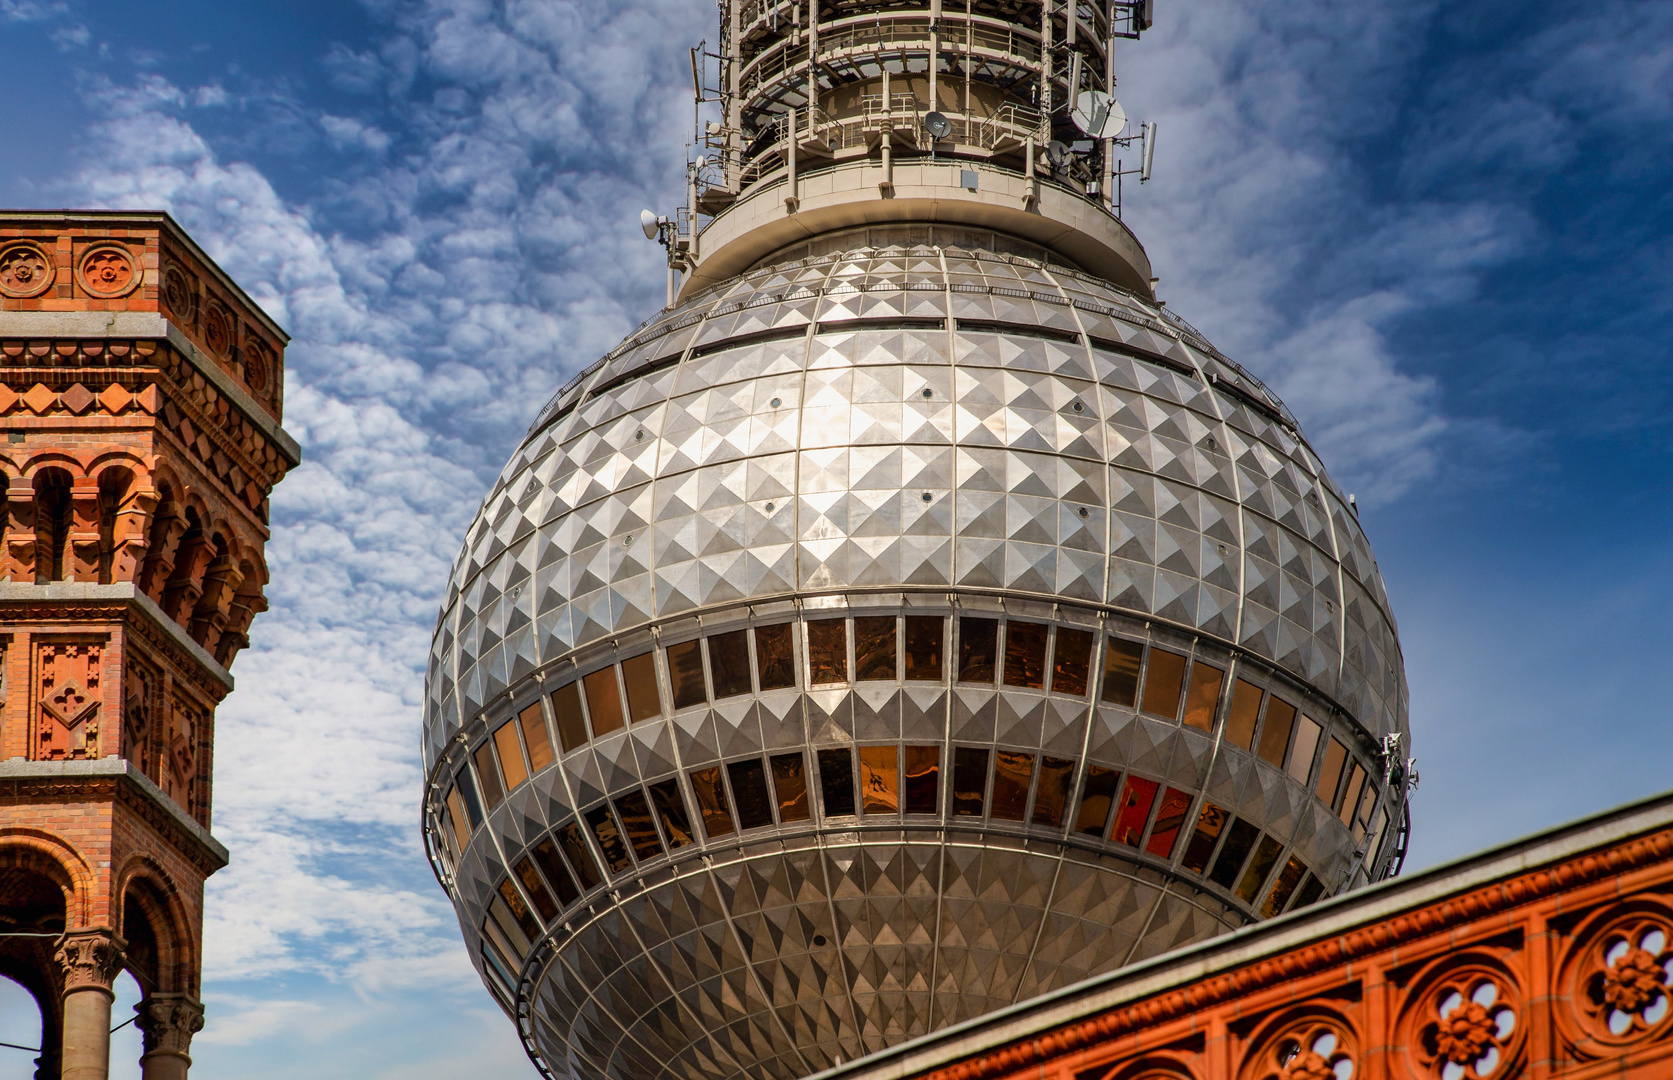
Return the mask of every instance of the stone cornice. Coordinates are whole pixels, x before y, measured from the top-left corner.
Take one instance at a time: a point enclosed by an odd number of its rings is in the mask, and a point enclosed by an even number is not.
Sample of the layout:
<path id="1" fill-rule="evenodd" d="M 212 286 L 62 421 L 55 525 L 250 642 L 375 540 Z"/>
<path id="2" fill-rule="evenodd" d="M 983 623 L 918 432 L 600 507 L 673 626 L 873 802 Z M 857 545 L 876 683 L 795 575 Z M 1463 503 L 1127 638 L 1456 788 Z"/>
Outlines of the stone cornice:
<path id="1" fill-rule="evenodd" d="M 155 644 L 165 645 L 177 651 L 181 660 L 190 660 L 212 681 L 231 693 L 235 681 L 228 671 L 131 582 L 100 584 L 68 582 L 37 584 L 0 582 L 0 608 L 7 609 L 7 622 L 16 622 L 19 618 L 56 619 L 62 609 L 105 606 L 111 609 L 113 618 L 122 613 L 137 611 L 154 633 L 150 636 Z"/>
<path id="2" fill-rule="evenodd" d="M 1026 1071 L 1041 1072 L 1073 1055 L 1197 1013 L 1425 939 L 1630 871 L 1673 859 L 1673 793 L 1668 793 L 1405 878 L 1398 878 L 1105 975 L 817 1074 L 823 1080 L 992 1080 Z"/>
<path id="3" fill-rule="evenodd" d="M 0 795 L 35 797 L 98 796 L 115 797 L 170 840 L 204 870 L 206 875 L 229 864 L 229 851 L 131 762 L 118 756 L 100 759 L 63 761 L 32 761 L 20 759 L 0 760 Z"/>
<path id="4" fill-rule="evenodd" d="M 263 406 L 185 336 L 183 332 L 161 313 L 136 311 L 0 311 L 0 339 L 117 339 L 166 341 L 176 351 L 270 441 L 292 467 L 300 463 L 300 447 Z"/>

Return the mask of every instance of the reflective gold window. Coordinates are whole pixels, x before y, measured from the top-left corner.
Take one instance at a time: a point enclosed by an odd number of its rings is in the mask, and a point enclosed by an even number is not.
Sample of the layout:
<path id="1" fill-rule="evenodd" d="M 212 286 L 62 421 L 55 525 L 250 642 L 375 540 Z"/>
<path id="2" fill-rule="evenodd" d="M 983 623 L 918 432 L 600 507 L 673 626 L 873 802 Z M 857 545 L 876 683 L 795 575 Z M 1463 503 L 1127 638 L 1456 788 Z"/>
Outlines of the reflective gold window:
<path id="1" fill-rule="evenodd" d="M 1348 757 L 1346 747 L 1332 736 L 1327 744 L 1316 790 L 1318 797 L 1329 805 L 1335 806 L 1336 795 Z"/>
<path id="2" fill-rule="evenodd" d="M 895 744 L 860 747 L 860 785 L 862 808 L 866 814 L 893 814 L 899 811 L 898 777 L 898 749 Z"/>
<path id="3" fill-rule="evenodd" d="M 1164 792 L 1155 823 L 1145 848 L 1148 853 L 1166 859 L 1170 857 L 1178 835 L 1188 815 L 1192 799 L 1190 794 L 1169 786 Z"/>
<path id="4" fill-rule="evenodd" d="M 754 628 L 759 688 L 763 691 L 795 687 L 795 670 L 793 646 L 793 623 L 783 623 Z"/>
<path id="5" fill-rule="evenodd" d="M 822 809 L 826 817 L 855 815 L 855 798 L 852 753 L 847 749 L 827 749 L 818 751 L 817 757 L 822 799 Z"/>
<path id="6" fill-rule="evenodd" d="M 751 693 L 750 663 L 748 653 L 747 631 L 741 629 L 708 637 L 708 648 L 714 697 L 718 699 Z"/>
<path id="7" fill-rule="evenodd" d="M 745 830 L 774 824 L 770 795 L 768 791 L 764 768 L 760 758 L 750 758 L 728 764 L 727 768 L 740 825 Z"/>
<path id="8" fill-rule="evenodd" d="M 1322 730 L 1318 723 L 1304 715 L 1299 718 L 1294 743 L 1289 756 L 1288 773 L 1304 786 L 1307 782 Z"/>
<path id="9" fill-rule="evenodd" d="M 1283 844 L 1271 836 L 1263 836 L 1255 849 L 1255 853 L 1237 886 L 1236 895 L 1246 903 L 1253 903 L 1282 851 Z"/>
<path id="10" fill-rule="evenodd" d="M 651 797 L 665 836 L 670 847 L 675 849 L 694 842 L 694 835 L 688 814 L 676 780 L 668 779 L 650 786 Z"/>
<path id="11" fill-rule="evenodd" d="M 956 747 L 954 753 L 954 816 L 981 816 L 984 812 L 987 787 L 989 751 L 984 748 Z"/>
<path id="12" fill-rule="evenodd" d="M 607 667 L 583 677 L 588 710 L 592 723 L 593 736 L 597 738 L 623 727 L 623 716 L 614 667 Z"/>
<path id="13" fill-rule="evenodd" d="M 553 762 L 554 756 L 541 705 L 538 700 L 520 712 L 519 719 L 529 757 L 532 771 L 537 772 Z"/>
<path id="14" fill-rule="evenodd" d="M 1046 756 L 1041 759 L 1039 778 L 1030 819 L 1034 825 L 1056 828 L 1062 824 L 1075 764 L 1072 760 Z"/>
<path id="15" fill-rule="evenodd" d="M 695 640 L 670 646 L 665 651 L 674 702 L 674 709 L 678 710 L 706 703 L 708 699 L 706 690 L 700 642 Z"/>
<path id="16" fill-rule="evenodd" d="M 596 886 L 603 880 L 590 849 L 576 822 L 571 820 L 555 830 L 562 848 L 581 883 L 582 890 L 587 890 Z"/>
<path id="17" fill-rule="evenodd" d="M 939 814 L 939 778 L 940 746 L 904 746 L 905 771 L 905 812 L 909 814 Z"/>
<path id="18" fill-rule="evenodd" d="M 1259 836 L 1259 828 L 1243 819 L 1234 819 L 1228 830 L 1226 838 L 1210 872 L 1208 879 L 1229 890 L 1237 879 L 1238 873 Z"/>
<path id="19" fill-rule="evenodd" d="M 1048 626 L 1011 620 L 1006 624 L 1004 681 L 1005 685 L 1033 689 L 1044 689 L 1045 659 Z"/>
<path id="20" fill-rule="evenodd" d="M 635 790 L 618 797 L 614 802 L 616 812 L 635 857 L 641 861 L 657 857 L 663 853 L 661 844 L 648 801 L 641 791 Z"/>
<path id="21" fill-rule="evenodd" d="M 772 756 L 771 761 L 774 789 L 781 823 L 809 820 L 811 815 L 808 797 L 803 757 L 800 751 Z"/>
<path id="22" fill-rule="evenodd" d="M 1193 663 L 1183 722 L 1187 726 L 1206 732 L 1212 732 L 1224 675 L 1222 670 L 1198 660 Z"/>
<path id="23" fill-rule="evenodd" d="M 662 712 L 654 655 L 648 652 L 622 660 L 621 666 L 626 692 L 629 716 L 634 723 L 660 716 Z"/>
<path id="24" fill-rule="evenodd" d="M 1089 631 L 1060 628 L 1056 632 L 1054 647 L 1050 688 L 1051 692 L 1076 696 L 1085 696 L 1088 684 L 1093 636 Z"/>
<path id="25" fill-rule="evenodd" d="M 514 789 L 526 780 L 528 775 L 517 733 L 517 722 L 509 721 L 500 726 L 494 733 L 493 738 L 500 760 L 508 791 Z"/>
<path id="26" fill-rule="evenodd" d="M 731 835 L 736 831 L 723 783 L 719 765 L 691 772 L 690 779 L 706 834 L 709 839 L 716 839 Z"/>
<path id="27" fill-rule="evenodd" d="M 504 793 L 494 760 L 494 756 L 491 744 L 486 742 L 474 752 L 474 758 L 487 810 L 491 812 L 503 798 Z"/>
<path id="28" fill-rule="evenodd" d="M 891 681 L 897 679 L 896 654 L 896 618 L 892 616 L 865 616 L 854 619 L 856 677 L 857 681 Z"/>
<path id="29" fill-rule="evenodd" d="M 1199 815 L 1193 834 L 1182 861 L 1182 867 L 1194 873 L 1205 873 L 1214 850 L 1229 817 L 1228 811 L 1212 804 L 1205 803 Z"/>
<path id="30" fill-rule="evenodd" d="M 1324 891 L 1324 884 L 1309 871 L 1305 876 L 1291 910 L 1299 910 L 1310 905 L 1320 899 Z"/>
<path id="31" fill-rule="evenodd" d="M 1150 651 L 1148 666 L 1146 671 L 1142 711 L 1172 720 L 1178 716 L 1186 662 L 1186 656 L 1153 647 Z"/>
<path id="32" fill-rule="evenodd" d="M 1339 809 L 1339 816 L 1345 825 L 1352 824 L 1366 776 L 1366 772 L 1356 760 L 1353 764 L 1349 780 L 1344 790 L 1344 797 Z"/>
<path id="33" fill-rule="evenodd" d="M 997 620 L 962 616 L 958 621 L 959 629 L 959 662 L 958 681 L 966 683 L 981 683 L 992 684 L 995 680 L 995 666 L 997 642 Z"/>
<path id="34" fill-rule="evenodd" d="M 1107 643 L 1105 666 L 1101 695 L 1102 701 L 1130 708 L 1136 704 L 1139 672 L 1143 654 L 1143 646 L 1138 643 L 1112 637 Z"/>
<path id="35" fill-rule="evenodd" d="M 1297 712 L 1296 707 L 1281 699 L 1269 695 L 1267 702 L 1258 751 L 1260 757 L 1278 767 L 1283 768 Z"/>
<path id="36" fill-rule="evenodd" d="M 569 683 L 559 688 L 551 694 L 550 698 L 562 750 L 567 753 L 587 743 L 586 726 L 581 704 L 579 683 Z"/>
<path id="37" fill-rule="evenodd" d="M 1261 917 L 1270 918 L 1279 915 L 1295 891 L 1306 871 L 1304 864 L 1296 856 L 1291 856 L 1281 871 L 1260 910 Z"/>
<path id="38" fill-rule="evenodd" d="M 993 787 L 991 799 L 990 818 L 1019 821 L 1024 820 L 1034 765 L 1034 755 L 1009 751 L 996 751 Z"/>
<path id="39" fill-rule="evenodd" d="M 1111 839 L 1115 842 L 1134 847 L 1138 847 L 1151 811 L 1159 785 L 1156 781 L 1130 776 L 1122 794 Z"/>
<path id="40" fill-rule="evenodd" d="M 946 621 L 940 616 L 921 616 L 907 615 L 905 619 L 906 636 L 905 659 L 905 679 L 910 680 L 940 682 L 943 678 L 943 643 Z"/>
<path id="41" fill-rule="evenodd" d="M 612 873 L 621 873 L 631 868 L 632 862 L 622 836 L 621 830 L 607 803 L 586 812 L 585 818 Z"/>
<path id="42" fill-rule="evenodd" d="M 812 620 L 807 623 L 810 682 L 814 686 L 846 683 L 848 679 L 847 646 L 847 628 L 846 619 L 832 619 Z"/>
<path id="43" fill-rule="evenodd" d="M 469 842 L 470 828 L 459 793 L 459 788 L 455 786 L 449 790 L 447 798 L 447 810 L 449 823 L 453 829 L 458 849 L 461 854 Z"/>
<path id="44" fill-rule="evenodd" d="M 1246 750 L 1253 749 L 1255 732 L 1259 717 L 1263 691 L 1257 686 L 1241 679 L 1235 680 L 1231 703 L 1228 711 L 1225 740 Z"/>
<path id="45" fill-rule="evenodd" d="M 456 791 L 458 792 L 468 814 L 471 828 L 479 827 L 483 820 L 483 814 L 470 769 L 462 766 L 455 774 Z"/>
<path id="46" fill-rule="evenodd" d="M 514 872 L 543 920 L 549 921 L 555 917 L 558 912 L 558 906 L 553 899 L 529 858 L 525 857 L 515 865 Z"/>
<path id="47" fill-rule="evenodd" d="M 516 889 L 509 877 L 501 881 L 498 890 L 500 900 L 515 921 L 516 928 L 520 930 L 529 943 L 540 937 L 540 927 L 534 918 L 533 914 Z M 521 951 L 527 952 L 527 944 L 520 941 Z M 502 918 L 502 924 L 507 930 L 512 928 L 505 925 Z"/>
<path id="48" fill-rule="evenodd" d="M 572 876 L 559 855 L 555 843 L 548 838 L 543 840 L 532 849 L 532 856 L 556 894 L 561 905 L 566 906 L 576 901 L 580 894 Z"/>
<path id="49" fill-rule="evenodd" d="M 1102 837 L 1109 822 L 1110 813 L 1119 785 L 1120 771 L 1096 765 L 1088 765 L 1080 804 L 1075 824 L 1075 831 L 1081 834 L 1094 837 Z"/>

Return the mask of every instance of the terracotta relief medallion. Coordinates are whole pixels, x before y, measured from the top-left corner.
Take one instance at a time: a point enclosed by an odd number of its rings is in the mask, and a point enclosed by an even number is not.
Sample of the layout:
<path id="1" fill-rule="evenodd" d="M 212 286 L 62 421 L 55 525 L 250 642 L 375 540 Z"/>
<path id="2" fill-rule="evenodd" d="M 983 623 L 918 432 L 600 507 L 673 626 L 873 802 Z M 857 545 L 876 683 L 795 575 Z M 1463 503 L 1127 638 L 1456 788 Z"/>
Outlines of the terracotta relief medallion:
<path id="1" fill-rule="evenodd" d="M 1358 1047 L 1351 1027 L 1340 1016 L 1320 1010 L 1311 1010 L 1304 1014 L 1280 1017 L 1266 1026 L 1267 1034 L 1255 1038 L 1256 1050 L 1251 1054 L 1241 1073 L 1241 1080 L 1353 1080 L 1357 1070 Z"/>
<path id="2" fill-rule="evenodd" d="M 190 277 L 178 266 L 171 264 L 164 271 L 161 291 L 164 304 L 170 314 L 183 323 L 191 323 L 195 315 L 196 303 L 196 296 L 192 289 Z"/>
<path id="3" fill-rule="evenodd" d="M 139 276 L 132 257 L 125 247 L 114 244 L 94 246 L 83 254 L 77 267 L 77 281 L 85 291 L 97 298 L 116 298 L 127 294 L 138 284 Z"/>
<path id="4" fill-rule="evenodd" d="M 248 337 L 243 351 L 244 359 L 244 380 L 249 389 L 258 396 L 264 395 L 268 385 L 271 365 L 270 356 L 264 343 L 253 337 Z"/>
<path id="5" fill-rule="evenodd" d="M 1631 1042 L 1667 1034 L 1673 1014 L 1673 912 L 1652 901 L 1642 901 L 1623 908 L 1611 908 L 1580 926 L 1574 947 L 1564 962 L 1560 985 L 1566 986 L 1573 1013 L 1559 1018 L 1582 1054 L 1608 1056 Z"/>
<path id="6" fill-rule="evenodd" d="M 211 300 L 206 307 L 204 318 L 203 336 L 205 344 L 211 353 L 220 358 L 226 358 L 230 353 L 233 342 L 233 326 L 230 314 L 219 302 Z"/>
<path id="7" fill-rule="evenodd" d="M 52 285 L 54 278 L 53 265 L 44 248 L 32 241 L 17 241 L 0 248 L 0 294 L 16 298 L 27 298 L 40 295 Z"/>
<path id="8" fill-rule="evenodd" d="M 1492 1080 L 1515 1073 L 1523 1041 L 1523 1012 L 1520 989 L 1509 973 L 1485 958 L 1474 959 L 1467 957 L 1443 961 L 1431 976 L 1422 981 L 1428 985 L 1413 996 L 1402 1024 L 1406 1037 L 1404 1041 L 1415 1060 L 1417 1074 L 1437 1077 L 1441 1080 Z"/>

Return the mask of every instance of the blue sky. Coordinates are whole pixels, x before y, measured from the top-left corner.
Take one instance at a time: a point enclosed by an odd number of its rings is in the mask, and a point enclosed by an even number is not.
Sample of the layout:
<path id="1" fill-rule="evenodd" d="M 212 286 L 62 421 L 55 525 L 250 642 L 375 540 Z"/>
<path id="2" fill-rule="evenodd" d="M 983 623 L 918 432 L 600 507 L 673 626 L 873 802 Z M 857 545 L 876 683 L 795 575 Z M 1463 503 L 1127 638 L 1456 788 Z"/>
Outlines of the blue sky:
<path id="1" fill-rule="evenodd" d="M 0 205 L 165 207 L 291 331 L 286 420 L 307 458 L 275 493 L 270 611 L 258 620 L 218 728 L 216 829 L 235 859 L 209 886 L 207 1029 L 194 1043 L 195 1076 L 415 1079 L 532 1075 L 506 1022 L 466 965 L 454 920 L 416 844 L 418 705 L 425 649 L 448 564 L 481 494 L 550 390 L 652 312 L 662 298 L 659 252 L 638 234 L 636 211 L 676 203 L 690 110 L 684 48 L 715 30 L 707 0 L 426 2 L 0 0 L 8 105 L 0 111 Z M 1338 479 L 1357 495 L 1402 629 L 1420 771 L 1412 865 L 1423 866 L 1673 785 L 1664 674 L 1673 596 L 1668 418 L 1673 391 L 1673 5 L 1659 3 L 1163 0 L 1155 32 L 1120 53 L 1121 97 L 1130 115 L 1161 123 L 1155 182 L 1129 198 L 1129 221 L 1149 249 L 1169 304 L 1282 394 Z M 30 1042 L 32 1022 L 0 991 L 0 1041 Z M 119 1034 L 117 1077 L 138 1077 L 132 1028 Z M 26 1075 L 26 1055 L 0 1049 L 0 1080 Z"/>

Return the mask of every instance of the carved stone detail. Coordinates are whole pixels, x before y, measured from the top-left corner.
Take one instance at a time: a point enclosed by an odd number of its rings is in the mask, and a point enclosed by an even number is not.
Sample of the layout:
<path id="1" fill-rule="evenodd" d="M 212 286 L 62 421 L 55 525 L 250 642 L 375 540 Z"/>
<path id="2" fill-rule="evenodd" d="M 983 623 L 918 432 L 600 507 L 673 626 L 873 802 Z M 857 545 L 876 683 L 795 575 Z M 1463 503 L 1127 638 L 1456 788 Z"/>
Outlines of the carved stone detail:
<path id="1" fill-rule="evenodd" d="M 188 1054 L 192 1036 L 204 1028 L 204 1011 L 200 1002 L 183 994 L 152 994 L 135 1007 L 137 1015 L 135 1023 L 143 1033 L 144 1054 L 164 1053 L 184 1056 Z"/>
<path id="2" fill-rule="evenodd" d="M 205 307 L 203 329 L 203 340 L 209 351 L 217 358 L 224 359 L 229 356 L 234 340 L 233 318 L 224 306 L 217 301 L 211 299 Z"/>
<path id="3" fill-rule="evenodd" d="M 36 760 L 60 760 L 99 757 L 100 687 L 102 671 L 102 644 L 98 642 L 59 642 L 44 640 L 36 645 L 37 698 L 37 730 L 32 750 Z"/>
<path id="4" fill-rule="evenodd" d="M 1629 1044 L 1673 1032 L 1673 908 L 1662 901 L 1647 899 L 1600 913 L 1577 930 L 1576 943 L 1565 960 L 1560 985 L 1567 987 L 1572 1009 L 1557 1016 L 1583 1057 L 1606 1058 Z"/>
<path id="5" fill-rule="evenodd" d="M 1300 1015 L 1286 1014 L 1273 1021 L 1266 1031 L 1270 1033 L 1256 1041 L 1257 1048 L 1241 1071 L 1242 1080 L 1353 1080 L 1358 1064 L 1358 1045 L 1352 1027 L 1335 1014 L 1310 1008 Z"/>
<path id="6" fill-rule="evenodd" d="M 196 316 L 197 298 L 190 276 L 177 264 L 170 264 L 165 269 L 162 277 L 161 298 L 170 315 L 182 323 L 190 325 Z"/>
<path id="7" fill-rule="evenodd" d="M 68 931 L 59 940 L 54 959 L 60 970 L 64 992 L 93 987 L 108 989 L 123 966 L 125 943 L 108 929 L 94 928 Z"/>
<path id="8" fill-rule="evenodd" d="M 15 241 L 0 248 L 0 294 L 16 298 L 30 298 L 41 294 L 52 286 L 55 276 L 53 261 L 44 248 L 31 241 Z"/>
<path id="9" fill-rule="evenodd" d="M 139 282 L 140 276 L 130 252 L 121 244 L 107 243 L 93 246 L 83 253 L 76 267 L 77 282 L 90 295 L 104 299 L 121 297 L 134 289 Z"/>
<path id="10" fill-rule="evenodd" d="M 1423 990 L 1412 997 L 1404 1026 L 1409 1035 L 1406 1042 L 1420 1073 L 1444 1080 L 1488 1080 L 1516 1074 L 1526 1026 L 1520 990 L 1514 979 L 1496 963 L 1468 956 L 1441 962 Z"/>

